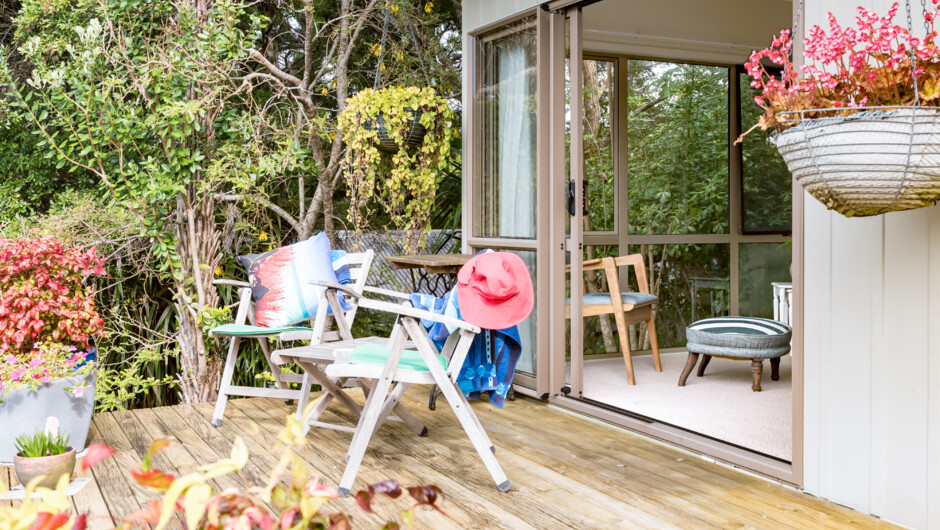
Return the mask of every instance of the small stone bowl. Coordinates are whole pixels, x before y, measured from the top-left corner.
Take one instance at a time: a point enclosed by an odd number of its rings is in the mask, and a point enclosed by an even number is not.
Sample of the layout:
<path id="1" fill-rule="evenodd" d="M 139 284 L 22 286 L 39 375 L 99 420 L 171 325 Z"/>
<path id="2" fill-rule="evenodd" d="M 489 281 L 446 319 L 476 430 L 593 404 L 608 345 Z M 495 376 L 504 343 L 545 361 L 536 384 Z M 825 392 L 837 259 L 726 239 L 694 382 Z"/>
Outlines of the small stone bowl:
<path id="1" fill-rule="evenodd" d="M 18 454 L 14 456 L 14 469 L 18 480 L 24 487 L 34 478 L 41 475 L 46 475 L 38 482 L 37 487 L 55 488 L 60 477 L 64 474 L 72 474 L 75 463 L 75 450 L 69 446 L 69 451 L 63 454 L 43 457 L 23 457 Z"/>

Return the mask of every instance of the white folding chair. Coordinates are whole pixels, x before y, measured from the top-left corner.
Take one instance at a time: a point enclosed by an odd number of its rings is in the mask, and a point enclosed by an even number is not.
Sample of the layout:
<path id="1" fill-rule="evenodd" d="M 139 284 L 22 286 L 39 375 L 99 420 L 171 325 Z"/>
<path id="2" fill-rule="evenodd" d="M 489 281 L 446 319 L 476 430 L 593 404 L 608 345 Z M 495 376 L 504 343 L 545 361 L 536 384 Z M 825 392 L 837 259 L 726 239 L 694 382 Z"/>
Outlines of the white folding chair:
<path id="1" fill-rule="evenodd" d="M 353 484 L 369 441 L 379 426 L 399 404 L 399 401 L 410 384 L 438 385 L 500 491 L 504 492 L 510 490 L 510 483 L 495 457 L 495 449 L 462 392 L 458 388 L 456 380 L 474 338 L 481 330 L 477 327 L 462 321 L 405 305 L 364 298 L 360 294 L 341 289 L 351 297 L 357 298 L 360 307 L 396 314 L 398 319 L 389 338 L 385 343 L 364 344 L 341 341 L 329 345 L 337 355 L 332 364 L 326 367 L 325 375 L 334 380 L 355 379 L 373 381 L 346 457 L 347 465 L 339 486 L 340 496 L 348 495 Z M 448 338 L 440 353 L 421 323 L 421 319 L 444 323 L 457 329 Z M 407 349 L 409 340 L 416 346 L 416 351 Z"/>
<path id="2" fill-rule="evenodd" d="M 230 337 L 230 342 L 223 371 L 216 405 L 212 421 L 213 426 L 221 425 L 227 400 L 230 396 L 269 397 L 306 403 L 312 382 L 310 374 L 305 370 L 304 374 L 282 374 L 280 368 L 280 363 L 275 361 L 268 343 L 268 338 L 275 337 L 282 341 L 308 340 L 314 345 L 331 341 L 352 339 L 350 329 L 358 309 L 355 296 L 349 299 L 350 310 L 342 311 L 336 298 L 334 314 L 328 314 L 328 307 L 333 306 L 326 291 L 321 295 L 316 316 L 310 320 L 311 328 L 292 326 L 277 328 L 256 326 L 250 283 L 230 280 L 215 280 L 216 284 L 237 286 L 239 291 L 239 302 L 234 323 L 217 327 L 210 331 L 210 337 Z M 276 389 L 232 385 L 242 338 L 257 340 L 275 381 Z M 352 293 L 361 293 L 365 285 L 373 262 L 374 251 L 368 250 L 362 253 L 346 254 L 352 282 L 343 289 Z M 300 383 L 300 389 L 294 391 L 288 387 L 288 383 Z M 329 321 L 335 321 L 337 330 L 329 330 L 332 326 Z M 335 292 L 331 295 L 335 300 Z"/>

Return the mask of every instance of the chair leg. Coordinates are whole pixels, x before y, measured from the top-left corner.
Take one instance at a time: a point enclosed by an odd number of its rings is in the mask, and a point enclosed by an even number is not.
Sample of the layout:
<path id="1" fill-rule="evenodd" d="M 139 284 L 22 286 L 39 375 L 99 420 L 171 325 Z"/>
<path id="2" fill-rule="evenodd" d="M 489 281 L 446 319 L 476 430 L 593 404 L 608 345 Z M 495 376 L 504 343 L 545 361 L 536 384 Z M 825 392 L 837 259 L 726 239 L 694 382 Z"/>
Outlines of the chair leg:
<path id="1" fill-rule="evenodd" d="M 655 325 L 655 318 L 651 308 L 651 318 L 646 323 L 654 360 L 654 364 L 656 372 L 662 372 L 662 368 L 658 343 Z"/>
<path id="2" fill-rule="evenodd" d="M 699 353 L 689 352 L 689 354 L 686 365 L 681 373 L 680 378 L 678 384 L 679 387 L 684 387 L 686 383 L 687 379 L 691 372 L 698 358 Z"/>
<path id="3" fill-rule="evenodd" d="M 703 358 L 701 363 L 697 371 L 697 377 L 703 377 L 705 370 L 711 359 L 711 355 L 703 354 Z"/>
<path id="4" fill-rule="evenodd" d="M 231 339 L 222 375 L 216 404 L 211 422 L 213 426 L 218 427 L 221 425 L 228 396 L 228 388 L 231 384 L 234 371 L 240 343 L 240 337 L 234 335 Z"/>
<path id="5" fill-rule="evenodd" d="M 780 360 L 780 356 L 775 358 L 771 358 L 770 361 L 772 375 L 771 376 L 773 381 L 776 381 L 780 379 L 779 372 Z"/>
<path id="6" fill-rule="evenodd" d="M 347 463 L 337 491 L 340 497 L 345 497 L 349 495 L 370 440 L 375 430 L 385 399 L 389 392 L 389 381 L 384 378 L 375 385 L 374 384 L 367 400 L 348 451 L 346 457 Z"/>
<path id="7" fill-rule="evenodd" d="M 614 313 L 615 320 L 617 325 L 618 335 L 624 359 L 629 385 L 635 385 L 635 379 L 629 340 L 628 328 L 626 322 L 623 311 L 619 311 Z"/>
<path id="8" fill-rule="evenodd" d="M 480 425 L 464 395 L 456 390 L 453 384 L 443 384 L 442 390 L 457 417 L 496 484 L 499 491 L 506 492 L 511 488 L 511 484 L 499 464 L 495 456 L 493 446 Z"/>
<path id="9" fill-rule="evenodd" d="M 753 379 L 752 390 L 755 392 L 761 392 L 762 363 L 762 359 L 752 359 L 752 369 Z"/>
<path id="10" fill-rule="evenodd" d="M 304 419 L 302 415 L 309 402 L 311 383 L 311 376 L 304 371 L 303 380 L 301 383 L 300 395 L 298 400 L 297 413 L 297 420 L 303 421 Z"/>
<path id="11" fill-rule="evenodd" d="M 390 390 L 393 372 L 396 368 L 404 350 L 405 334 L 400 324 L 396 324 L 390 336 L 389 354 L 381 375 L 372 385 L 349 448 L 346 458 L 347 464 L 339 485 L 338 492 L 340 497 L 348 496 L 354 482 L 369 442 L 375 430 L 379 418 Z"/>

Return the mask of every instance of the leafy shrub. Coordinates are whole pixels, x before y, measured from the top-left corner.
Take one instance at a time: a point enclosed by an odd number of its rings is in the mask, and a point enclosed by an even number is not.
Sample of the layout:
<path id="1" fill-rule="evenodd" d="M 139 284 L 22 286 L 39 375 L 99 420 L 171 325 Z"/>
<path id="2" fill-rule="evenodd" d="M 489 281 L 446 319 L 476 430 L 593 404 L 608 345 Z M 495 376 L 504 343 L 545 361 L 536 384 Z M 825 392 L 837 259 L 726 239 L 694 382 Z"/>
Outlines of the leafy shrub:
<path id="1" fill-rule="evenodd" d="M 0 240 L 0 352 L 15 352 L 26 353 L 33 349 L 33 343 L 56 342 L 68 342 L 86 348 L 91 338 L 102 336 L 103 321 L 95 309 L 94 297 L 85 290 L 84 280 L 90 276 L 104 274 L 103 260 L 96 257 L 94 249 L 87 252 L 74 248 L 67 248 L 60 242 L 50 237 L 41 237 L 28 240 Z"/>

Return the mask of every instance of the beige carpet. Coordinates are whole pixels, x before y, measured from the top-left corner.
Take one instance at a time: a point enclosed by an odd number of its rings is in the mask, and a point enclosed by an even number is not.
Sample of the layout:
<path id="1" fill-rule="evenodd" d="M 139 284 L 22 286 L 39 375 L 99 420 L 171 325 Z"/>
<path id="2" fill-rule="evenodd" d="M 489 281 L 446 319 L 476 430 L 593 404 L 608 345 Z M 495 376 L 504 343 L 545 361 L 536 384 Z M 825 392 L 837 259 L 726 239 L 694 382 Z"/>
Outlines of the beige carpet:
<path id="1" fill-rule="evenodd" d="M 586 361 L 584 376 L 584 397 L 785 460 L 791 461 L 792 448 L 791 355 L 781 358 L 780 381 L 771 381 L 769 361 L 765 361 L 761 392 L 751 391 L 751 362 L 712 358 L 704 377 L 699 378 L 692 372 L 685 387 L 677 387 L 678 380 L 687 358 L 687 352 L 662 354 L 663 373 L 655 372 L 651 356 L 646 355 L 634 357 L 636 386 L 628 385 L 623 361 L 621 357 Z"/>

